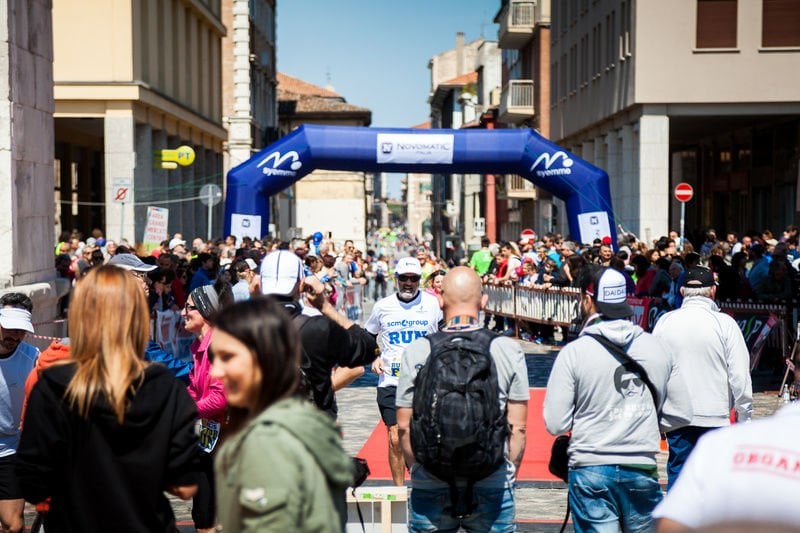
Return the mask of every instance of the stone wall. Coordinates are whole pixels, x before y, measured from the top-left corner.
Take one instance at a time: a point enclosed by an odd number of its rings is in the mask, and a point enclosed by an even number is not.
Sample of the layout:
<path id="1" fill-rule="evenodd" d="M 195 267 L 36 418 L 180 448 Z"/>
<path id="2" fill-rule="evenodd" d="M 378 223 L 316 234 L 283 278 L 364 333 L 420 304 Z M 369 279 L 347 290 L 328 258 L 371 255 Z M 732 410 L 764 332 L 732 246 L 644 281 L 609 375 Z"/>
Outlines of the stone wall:
<path id="1" fill-rule="evenodd" d="M 7 0 L 0 3 L 0 250 L 0 292 L 19 291 L 30 295 L 34 302 L 34 322 L 47 322 L 55 316 L 57 299 L 69 288 L 56 283 L 54 265 L 54 176 L 53 85 L 52 0 Z M 50 325 L 40 329 L 45 334 L 60 334 L 60 326 Z"/>

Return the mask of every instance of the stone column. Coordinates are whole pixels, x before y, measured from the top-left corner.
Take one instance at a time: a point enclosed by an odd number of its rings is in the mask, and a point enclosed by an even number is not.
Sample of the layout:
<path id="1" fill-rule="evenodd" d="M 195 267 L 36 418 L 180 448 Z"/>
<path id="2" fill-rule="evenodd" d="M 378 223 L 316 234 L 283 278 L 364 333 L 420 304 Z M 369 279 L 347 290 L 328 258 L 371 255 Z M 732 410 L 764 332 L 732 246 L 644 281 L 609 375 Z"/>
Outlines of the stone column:
<path id="1" fill-rule="evenodd" d="M 614 208 L 615 219 L 617 223 L 622 223 L 627 231 L 627 227 L 626 220 L 622 220 L 623 214 L 623 202 L 622 198 L 623 184 L 621 173 L 620 157 L 619 152 L 619 131 L 612 129 L 599 141 L 604 152 L 602 158 L 604 161 L 604 169 L 609 176 L 613 210 Z"/>
<path id="2" fill-rule="evenodd" d="M 135 122 L 131 109 L 108 109 L 104 121 L 104 136 L 105 146 L 104 150 L 105 168 L 106 225 L 108 238 L 115 240 L 127 239 L 131 245 L 135 245 L 136 238 L 133 202 L 135 198 L 134 168 L 136 163 Z M 116 199 L 124 195 L 125 201 L 121 202 Z"/>
<path id="3" fill-rule="evenodd" d="M 668 234 L 668 214 L 670 202 L 669 189 L 669 117 L 663 114 L 644 114 L 639 120 L 639 145 L 640 149 L 639 166 L 640 200 L 639 210 L 644 236 L 652 240 Z"/>
<path id="4" fill-rule="evenodd" d="M 169 200 L 172 196 L 171 190 L 180 175 L 181 174 L 172 174 L 180 171 L 174 170 L 164 170 L 157 168 L 151 164 L 153 180 L 154 194 L 149 198 L 160 200 Z M 153 152 L 169 148 L 167 144 L 167 135 L 165 129 L 153 129 L 151 137 L 152 148 Z M 172 233 L 176 232 L 174 218 L 176 215 L 176 204 L 163 203 L 153 204 L 160 207 L 169 209 L 169 213 L 167 233 L 167 239 L 171 238 Z"/>
<path id="5" fill-rule="evenodd" d="M 606 135 L 602 135 L 595 138 L 594 142 L 594 146 L 593 163 L 597 167 L 607 171 L 607 160 L 606 155 L 607 153 L 605 144 L 606 142 Z"/>
<path id="6" fill-rule="evenodd" d="M 619 139 L 621 143 L 620 158 L 620 166 L 618 170 L 620 174 L 620 200 L 617 205 L 622 219 L 635 226 L 631 228 L 626 227 L 626 230 L 631 231 L 642 237 L 639 214 L 638 181 L 638 163 L 636 159 L 637 151 L 634 145 L 634 132 L 631 124 L 626 124 L 621 128 Z"/>
<path id="7" fill-rule="evenodd" d="M 0 10 L 0 240 L 3 252 L 0 256 L 0 292 L 16 291 L 28 294 L 34 302 L 34 322 L 48 322 L 55 316 L 57 299 L 68 292 L 68 285 L 56 281 L 53 248 L 55 242 L 53 168 L 54 158 L 52 44 L 52 4 L 50 0 L 7 0 Z M 45 335 L 63 334 L 60 325 L 49 324 L 37 327 L 37 333 Z"/>
<path id="8" fill-rule="evenodd" d="M 137 195 L 135 199 L 137 205 L 134 209 L 135 217 L 135 236 L 136 242 L 142 242 L 147 219 L 147 204 L 159 196 L 155 188 L 161 186 L 155 182 L 153 168 L 153 148 L 152 127 L 148 124 L 135 124 L 135 138 L 136 160 L 134 172 Z"/>
<path id="9" fill-rule="evenodd" d="M 590 140 L 588 141 L 584 141 L 581 145 L 581 150 L 578 155 L 583 159 L 588 162 L 594 165 L 595 163 L 595 140 Z"/>
<path id="10" fill-rule="evenodd" d="M 249 4 L 247 0 L 233 0 L 233 19 L 232 29 L 233 47 L 233 91 L 234 95 L 233 112 L 229 118 L 228 137 L 229 167 L 224 169 L 225 173 L 232 168 L 248 160 L 252 154 L 253 140 L 251 136 L 252 111 L 250 105 L 251 88 L 250 35 Z"/>
<path id="11" fill-rule="evenodd" d="M 196 169 L 200 163 L 201 157 L 200 150 L 188 140 L 187 141 L 176 139 L 173 145 L 176 147 L 183 144 L 193 146 L 196 156 L 194 164 L 185 167 L 181 167 L 181 186 L 176 197 L 180 199 L 196 196 L 197 190 L 195 182 Z M 183 233 L 183 237 L 187 242 L 187 250 L 191 248 L 191 241 L 196 235 L 192 234 L 195 230 L 195 222 L 194 201 L 184 201 L 173 205 L 180 205 L 180 221 L 178 231 Z"/>

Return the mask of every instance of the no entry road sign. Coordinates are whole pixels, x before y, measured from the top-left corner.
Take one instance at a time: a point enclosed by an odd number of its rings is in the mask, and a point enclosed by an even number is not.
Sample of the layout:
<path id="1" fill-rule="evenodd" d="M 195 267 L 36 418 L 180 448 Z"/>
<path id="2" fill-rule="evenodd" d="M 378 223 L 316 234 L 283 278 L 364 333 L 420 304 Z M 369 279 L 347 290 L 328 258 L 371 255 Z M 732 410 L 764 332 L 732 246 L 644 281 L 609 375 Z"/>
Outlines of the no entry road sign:
<path id="1" fill-rule="evenodd" d="M 690 201 L 693 197 L 693 189 L 691 185 L 687 183 L 683 182 L 677 185 L 674 190 L 674 195 L 675 199 L 679 201 L 684 203 Z"/>

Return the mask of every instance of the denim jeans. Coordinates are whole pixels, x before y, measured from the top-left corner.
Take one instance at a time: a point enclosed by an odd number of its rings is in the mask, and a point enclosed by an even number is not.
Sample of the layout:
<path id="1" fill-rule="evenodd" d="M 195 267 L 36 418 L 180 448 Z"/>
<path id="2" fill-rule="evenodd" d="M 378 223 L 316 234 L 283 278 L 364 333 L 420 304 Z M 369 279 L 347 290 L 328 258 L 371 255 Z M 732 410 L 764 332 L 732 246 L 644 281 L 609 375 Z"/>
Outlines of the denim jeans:
<path id="1" fill-rule="evenodd" d="M 667 464 L 667 490 L 669 491 L 676 481 L 684 464 L 700 438 L 704 433 L 717 428 L 709 427 L 687 426 L 667 433 L 667 439 L 669 447 L 669 452 Z"/>
<path id="2" fill-rule="evenodd" d="M 414 533 L 431 532 L 456 532 L 460 527 L 469 532 L 485 532 L 502 533 L 515 531 L 515 511 L 513 487 L 507 482 L 505 468 L 475 484 L 472 494 L 473 510 L 469 516 L 459 519 L 452 516 L 452 501 L 450 487 L 415 465 L 411 471 L 412 489 L 409 504 L 409 531 Z M 459 486 L 460 495 L 463 496 L 465 488 Z"/>
<path id="3" fill-rule="evenodd" d="M 569 502 L 573 516 L 574 532 L 616 533 L 620 531 L 627 533 L 649 532 L 655 529 L 651 513 L 663 497 L 658 481 L 646 472 L 633 468 L 616 465 L 600 465 L 574 468 L 569 470 Z"/>

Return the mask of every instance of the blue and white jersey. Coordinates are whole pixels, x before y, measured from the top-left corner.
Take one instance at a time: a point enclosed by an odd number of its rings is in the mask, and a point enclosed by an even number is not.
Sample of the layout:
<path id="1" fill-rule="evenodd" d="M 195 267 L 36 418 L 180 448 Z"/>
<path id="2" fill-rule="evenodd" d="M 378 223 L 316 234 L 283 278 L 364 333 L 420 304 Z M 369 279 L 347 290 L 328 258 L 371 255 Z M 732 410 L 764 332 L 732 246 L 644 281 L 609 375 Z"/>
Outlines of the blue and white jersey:
<path id="1" fill-rule="evenodd" d="M 40 351 L 35 347 L 25 342 L 21 342 L 14 353 L 9 356 L 0 360 L 0 457 L 5 457 L 15 453 L 19 442 L 21 413 L 25 396 L 25 383 L 28 376 L 33 369 Z"/>
<path id="2" fill-rule="evenodd" d="M 437 297 L 419 290 L 417 296 L 409 302 L 403 302 L 394 294 L 380 300 L 375 304 L 371 315 L 364 326 L 369 332 L 378 336 L 378 342 L 381 349 L 381 356 L 384 368 L 383 373 L 379 378 L 379 387 L 397 386 L 400 373 L 401 358 L 406 347 L 415 340 L 437 331 L 442 314 Z"/>

